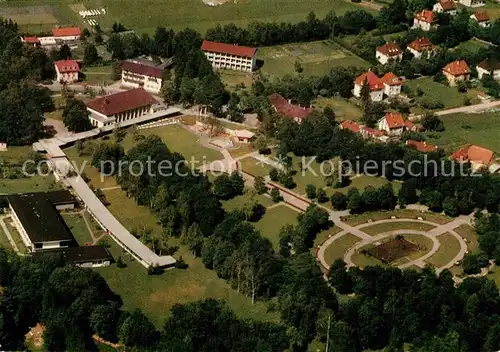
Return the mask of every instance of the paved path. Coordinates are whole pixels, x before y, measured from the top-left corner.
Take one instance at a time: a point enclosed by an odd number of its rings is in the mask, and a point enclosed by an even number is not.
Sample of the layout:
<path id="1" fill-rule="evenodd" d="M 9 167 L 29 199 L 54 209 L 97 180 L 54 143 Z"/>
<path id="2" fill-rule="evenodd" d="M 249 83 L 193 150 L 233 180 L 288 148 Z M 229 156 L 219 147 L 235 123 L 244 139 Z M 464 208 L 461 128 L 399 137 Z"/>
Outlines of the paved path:
<path id="1" fill-rule="evenodd" d="M 13 249 L 17 254 L 21 254 L 19 249 L 12 236 L 9 229 L 8 228 L 5 223 L 5 219 L 9 218 L 10 217 L 5 215 L 0 217 L 0 226 L 4 232 Z"/>
<path id="2" fill-rule="evenodd" d="M 451 109 L 443 110 L 435 112 L 436 116 L 441 116 L 450 114 L 461 113 L 471 113 L 483 111 L 493 109 L 500 107 L 500 101 L 493 101 L 489 102 L 472 105 L 466 106 Z M 416 115 L 414 116 L 410 116 L 409 119 L 411 121 L 419 121 L 424 115 Z"/>

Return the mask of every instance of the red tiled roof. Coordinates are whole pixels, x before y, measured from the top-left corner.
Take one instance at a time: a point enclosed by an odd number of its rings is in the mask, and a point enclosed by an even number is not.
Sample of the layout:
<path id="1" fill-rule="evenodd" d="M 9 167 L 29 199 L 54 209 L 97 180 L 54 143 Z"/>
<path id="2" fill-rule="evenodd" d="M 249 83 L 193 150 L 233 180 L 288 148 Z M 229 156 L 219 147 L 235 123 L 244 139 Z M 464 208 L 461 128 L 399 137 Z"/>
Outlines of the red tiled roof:
<path id="1" fill-rule="evenodd" d="M 411 42 L 408 46 L 410 48 L 418 52 L 432 50 L 436 47 L 430 42 L 429 38 L 423 37 L 422 37 Z"/>
<path id="2" fill-rule="evenodd" d="M 362 86 L 366 80 L 367 82 L 371 91 L 382 90 L 383 88 L 383 82 L 372 71 L 367 71 L 369 72 L 364 73 L 355 79 L 355 84 L 358 85 Z"/>
<path id="3" fill-rule="evenodd" d="M 385 135 L 384 131 L 378 130 L 372 128 L 366 127 L 363 128 L 363 133 L 365 133 L 373 137 L 380 137 Z"/>
<path id="4" fill-rule="evenodd" d="M 400 47 L 394 42 L 389 42 L 377 48 L 376 50 L 386 56 L 391 57 L 397 56 L 403 53 Z"/>
<path id="5" fill-rule="evenodd" d="M 428 23 L 433 23 L 437 20 L 433 11 L 429 10 L 422 10 L 422 11 L 416 14 L 415 17 L 417 20 L 422 21 Z"/>
<path id="6" fill-rule="evenodd" d="M 228 54 L 244 57 L 251 58 L 255 55 L 257 49 L 255 48 L 248 47 L 236 45 L 217 42 L 208 41 L 204 40 L 202 44 L 201 49 L 203 51 L 219 53 Z"/>
<path id="7" fill-rule="evenodd" d="M 456 7 L 453 1 L 449 0 L 440 0 L 439 2 L 441 6 L 444 11 L 450 11 L 456 9 Z"/>
<path id="8" fill-rule="evenodd" d="M 415 124 L 408 120 L 406 120 L 405 119 L 404 124 L 407 130 L 412 130 L 415 126 Z"/>
<path id="9" fill-rule="evenodd" d="M 476 145 L 466 146 L 461 148 L 451 155 L 451 158 L 457 161 L 462 162 L 473 162 L 480 163 L 485 165 L 489 165 L 493 157 L 493 151 Z"/>
<path id="10" fill-rule="evenodd" d="M 268 98 L 271 103 L 278 113 L 286 117 L 293 118 L 304 119 L 308 117 L 314 110 L 313 108 L 308 108 L 302 107 L 298 105 L 292 104 L 278 93 L 272 93 Z"/>
<path id="11" fill-rule="evenodd" d="M 76 36 L 81 36 L 81 32 L 80 28 L 76 27 L 65 27 L 61 28 L 56 28 L 52 29 L 52 33 L 54 37 Z"/>
<path id="12" fill-rule="evenodd" d="M 24 37 L 23 40 L 25 43 L 38 44 L 40 43 L 40 39 L 39 41 L 38 37 L 34 36 L 29 36 L 31 37 Z"/>
<path id="13" fill-rule="evenodd" d="M 158 102 L 148 93 L 142 88 L 138 88 L 130 90 L 97 98 L 88 102 L 87 107 L 100 113 L 106 116 L 112 116 L 119 113 L 154 104 Z"/>
<path id="14" fill-rule="evenodd" d="M 478 22 L 487 22 L 489 21 L 489 17 L 487 12 L 485 11 L 478 11 L 473 14 L 473 15 L 477 21 Z"/>
<path id="15" fill-rule="evenodd" d="M 382 82 L 387 85 L 392 86 L 402 85 L 402 82 L 399 77 L 392 73 L 393 72 L 389 72 L 385 74 L 381 79 Z"/>
<path id="16" fill-rule="evenodd" d="M 384 117 L 388 125 L 389 129 L 404 127 L 405 125 L 403 117 L 401 113 L 395 112 L 388 112 Z"/>
<path id="17" fill-rule="evenodd" d="M 470 72 L 469 66 L 465 60 L 456 60 L 446 65 L 443 69 L 443 71 L 445 71 L 449 73 L 454 76 L 464 75 L 465 74 L 469 74 Z"/>
<path id="18" fill-rule="evenodd" d="M 360 132 L 360 128 L 361 126 L 357 123 L 351 120 L 343 120 L 345 121 L 341 121 L 340 125 L 342 128 L 343 129 L 347 129 L 355 133 L 359 133 Z"/>
<path id="19" fill-rule="evenodd" d="M 425 142 L 426 141 L 407 140 L 406 145 L 411 148 L 421 152 L 431 152 L 435 151 L 439 148 L 438 147 L 432 144 Z"/>
<path id="20" fill-rule="evenodd" d="M 163 76 L 163 70 L 157 67 L 154 67 L 141 64 L 130 61 L 124 61 L 122 65 L 122 71 L 127 71 L 146 76 L 158 78 L 162 78 Z"/>
<path id="21" fill-rule="evenodd" d="M 77 72 L 79 72 L 79 65 L 77 61 L 75 60 L 60 60 L 55 62 L 55 65 L 60 73 Z"/>

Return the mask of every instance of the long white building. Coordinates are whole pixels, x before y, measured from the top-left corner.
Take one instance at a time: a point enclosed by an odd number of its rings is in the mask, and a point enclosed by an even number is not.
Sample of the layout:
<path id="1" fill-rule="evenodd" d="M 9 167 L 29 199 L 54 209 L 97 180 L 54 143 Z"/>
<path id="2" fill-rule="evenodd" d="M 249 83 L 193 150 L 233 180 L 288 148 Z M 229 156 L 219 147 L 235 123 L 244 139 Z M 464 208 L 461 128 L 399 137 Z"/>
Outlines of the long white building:
<path id="1" fill-rule="evenodd" d="M 211 63 L 213 68 L 218 69 L 227 69 L 248 72 L 252 72 L 256 66 L 256 55 L 257 49 L 255 48 L 247 47 L 236 45 L 217 42 L 213 42 L 204 40 L 202 44 L 201 49 L 205 54 L 207 58 Z"/>
<path id="2" fill-rule="evenodd" d="M 122 69 L 121 82 L 122 86 L 133 88 L 143 88 L 147 91 L 155 94 L 159 94 L 161 90 L 163 81 L 163 64 L 157 64 L 152 60 L 148 60 L 139 58 L 130 60 L 124 61 L 122 65 Z"/>

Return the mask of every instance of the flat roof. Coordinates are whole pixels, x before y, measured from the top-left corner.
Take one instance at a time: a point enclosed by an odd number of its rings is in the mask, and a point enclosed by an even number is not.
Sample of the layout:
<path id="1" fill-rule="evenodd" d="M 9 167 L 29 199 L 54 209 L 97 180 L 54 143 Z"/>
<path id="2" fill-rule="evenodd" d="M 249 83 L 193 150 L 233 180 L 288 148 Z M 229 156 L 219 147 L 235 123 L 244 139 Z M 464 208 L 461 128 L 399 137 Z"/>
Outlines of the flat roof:
<path id="1" fill-rule="evenodd" d="M 68 204 L 76 201 L 74 197 L 67 191 L 61 191 L 14 194 L 7 196 L 8 201 L 19 219 L 28 236 L 33 243 L 38 243 L 56 241 L 73 241 L 74 238 L 71 232 L 55 207 L 60 204 Z"/>
<path id="2" fill-rule="evenodd" d="M 72 264 L 78 264 L 92 262 L 102 260 L 102 261 L 109 260 L 111 261 L 113 258 L 109 252 L 104 246 L 97 246 L 88 246 L 74 247 L 58 248 L 52 249 L 36 252 L 32 255 L 36 256 L 47 255 L 54 255 L 61 254 L 67 263 Z"/>

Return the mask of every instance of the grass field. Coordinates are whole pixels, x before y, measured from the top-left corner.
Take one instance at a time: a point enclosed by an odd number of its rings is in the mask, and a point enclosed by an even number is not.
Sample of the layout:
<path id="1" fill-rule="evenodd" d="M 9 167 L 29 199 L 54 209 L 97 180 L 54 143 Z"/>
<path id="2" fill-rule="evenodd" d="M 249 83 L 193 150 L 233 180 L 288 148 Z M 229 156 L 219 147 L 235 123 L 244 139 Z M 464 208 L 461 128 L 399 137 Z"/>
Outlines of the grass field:
<path id="1" fill-rule="evenodd" d="M 260 221 L 255 224 L 255 227 L 261 232 L 262 236 L 268 238 L 271 242 L 273 244 L 273 248 L 277 251 L 279 250 L 279 233 L 282 227 L 288 224 L 293 225 L 295 224 L 297 220 L 298 212 L 292 209 L 285 205 L 279 205 L 270 209 L 266 210 L 266 214 L 264 216 Z"/>
<path id="2" fill-rule="evenodd" d="M 360 252 L 358 252 L 353 254 L 351 260 L 352 258 L 353 263 L 358 267 L 363 268 L 367 266 L 376 266 L 387 267 L 388 265 L 386 264 L 374 257 L 369 255 L 366 255 Z"/>
<path id="3" fill-rule="evenodd" d="M 336 115 L 336 120 L 359 120 L 362 116 L 362 111 L 358 106 L 351 102 L 345 99 L 338 97 L 333 97 L 331 98 L 319 98 L 313 101 L 313 106 L 317 108 L 323 109 L 328 106 L 333 109 Z"/>
<path id="4" fill-rule="evenodd" d="M 472 38 L 471 40 L 466 41 L 459 44 L 459 45 L 451 50 L 463 52 L 476 53 L 480 51 L 481 49 L 485 49 L 490 47 L 490 45 Z M 500 9 L 500 8 L 497 4 L 497 9 Z"/>
<path id="5" fill-rule="evenodd" d="M 64 150 L 69 160 L 73 162 L 75 167 L 82 170 L 91 181 L 89 182 L 96 188 L 103 188 L 114 187 L 118 185 L 114 177 L 106 177 L 101 175 L 99 171 L 95 168 L 91 166 L 91 156 L 85 155 L 79 156 L 77 151 L 75 147 L 71 147 Z"/>
<path id="6" fill-rule="evenodd" d="M 268 74 L 279 75 L 291 74 L 295 72 L 295 62 L 298 61 L 303 69 L 303 74 L 312 74 L 319 75 L 328 73 L 331 68 L 339 66 L 354 66 L 366 68 L 370 66 L 370 64 L 338 44 L 332 41 L 327 40 L 307 43 L 298 43 L 259 48 L 258 54 L 258 60 L 263 60 L 263 65 L 261 71 Z"/>
<path id="7" fill-rule="evenodd" d="M 111 84 L 116 81 L 112 80 L 113 70 L 112 66 L 97 66 L 95 67 L 86 67 L 82 68 L 82 73 L 83 71 L 85 77 L 84 82 L 88 84 L 95 85 L 106 85 Z"/>
<path id="8" fill-rule="evenodd" d="M 77 242 L 81 247 L 89 243 L 91 244 L 93 241 L 92 237 L 81 214 L 77 214 L 73 213 L 70 214 L 62 213 L 62 216 L 66 224 L 75 238 Z"/>
<path id="9" fill-rule="evenodd" d="M 403 209 L 401 210 L 397 210 L 382 212 L 367 212 L 362 214 L 356 215 L 349 215 L 345 221 L 347 223 L 352 226 L 355 226 L 361 224 L 366 223 L 370 220 L 374 221 L 384 219 L 389 219 L 393 216 L 400 218 L 415 219 L 421 217 L 425 220 L 431 221 L 437 224 L 445 224 L 451 221 L 453 219 L 446 216 L 429 212 L 420 212 L 409 210 Z"/>
<path id="10" fill-rule="evenodd" d="M 429 140 L 434 143 L 445 149 L 445 151 L 450 152 L 465 144 L 477 144 L 484 147 L 489 148 L 497 153 L 500 153 L 500 140 L 498 136 L 500 132 L 500 115 L 494 111 L 489 113 L 473 114 L 453 114 L 440 117 L 445 125 L 445 131 L 440 133 L 431 133 Z"/>
<path id="11" fill-rule="evenodd" d="M 339 227 L 334 226 L 326 230 L 319 233 L 316 237 L 313 246 L 314 248 L 320 245 L 324 242 L 330 237 L 328 236 L 332 236 L 342 231 L 343 230 Z"/>
<path id="12" fill-rule="evenodd" d="M 454 236 L 449 233 L 445 233 L 437 237 L 441 245 L 436 253 L 426 261 L 437 268 L 441 267 L 447 264 L 456 256 L 460 249 L 460 244 Z"/>
<path id="13" fill-rule="evenodd" d="M 413 222 L 405 221 L 393 221 L 393 222 L 377 224 L 359 228 L 364 232 L 370 235 L 374 236 L 378 234 L 396 230 L 411 230 L 428 231 L 436 227 L 429 224 Z"/>
<path id="14" fill-rule="evenodd" d="M 336 192 L 340 192 L 346 194 L 348 193 L 349 189 L 354 187 L 358 189 L 362 193 L 367 186 L 371 186 L 377 188 L 381 187 L 385 185 L 390 182 L 386 178 L 363 175 L 361 175 L 351 178 L 351 182 L 348 186 L 340 188 L 327 188 L 327 195 L 330 196 Z M 401 183 L 396 181 L 392 181 L 393 188 L 396 195 L 401 187 Z"/>
<path id="15" fill-rule="evenodd" d="M 433 81 L 433 77 L 426 77 L 419 79 L 409 80 L 404 84 L 416 92 L 418 88 L 421 88 L 424 93 L 419 99 L 425 99 L 433 101 L 438 101 L 444 104 L 445 109 L 463 106 L 465 97 L 476 100 L 478 91 L 475 89 L 471 89 L 466 93 L 460 93 L 456 87 L 452 87 Z"/>
<path id="16" fill-rule="evenodd" d="M 247 190 L 244 194 L 236 197 L 232 199 L 222 202 L 223 206 L 226 211 L 230 211 L 240 209 L 251 202 L 256 201 L 263 206 L 266 207 L 273 205 L 274 203 L 268 196 L 264 195 L 256 195 L 254 198 L 251 193 Z"/>
<path id="17" fill-rule="evenodd" d="M 478 253 L 479 251 L 478 241 L 476 232 L 474 228 L 468 225 L 464 224 L 454 229 L 454 231 L 464 238 L 465 238 L 467 245 L 468 250 L 473 253 Z"/>
<path id="18" fill-rule="evenodd" d="M 0 179 L 0 194 L 24 193 L 27 192 L 40 192 L 60 189 L 60 185 L 56 183 L 54 177 L 51 175 L 47 176 L 38 176 L 28 177 L 16 179 Z"/>
<path id="19" fill-rule="evenodd" d="M 345 234 L 337 240 L 333 242 L 330 246 L 326 248 L 324 256 L 326 262 L 330 265 L 337 259 L 343 259 L 345 252 L 355 244 L 359 242 L 361 239 L 355 235 L 349 234 Z"/>
<path id="20" fill-rule="evenodd" d="M 243 72 L 227 70 L 219 70 L 221 80 L 224 84 L 228 90 L 233 91 L 238 87 L 242 86 L 246 87 L 250 87 L 253 81 L 252 73 Z"/>
<path id="21" fill-rule="evenodd" d="M 241 159 L 239 162 L 242 170 L 254 176 L 260 176 L 264 177 L 268 175 L 272 167 L 266 164 L 262 163 L 261 163 L 256 159 L 252 157 L 248 157 Z"/>

